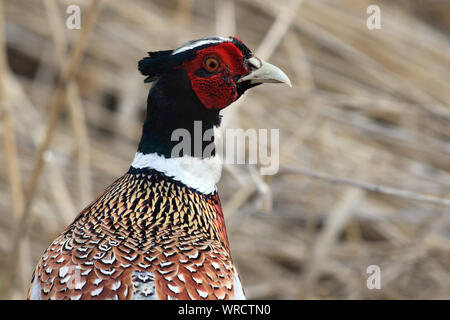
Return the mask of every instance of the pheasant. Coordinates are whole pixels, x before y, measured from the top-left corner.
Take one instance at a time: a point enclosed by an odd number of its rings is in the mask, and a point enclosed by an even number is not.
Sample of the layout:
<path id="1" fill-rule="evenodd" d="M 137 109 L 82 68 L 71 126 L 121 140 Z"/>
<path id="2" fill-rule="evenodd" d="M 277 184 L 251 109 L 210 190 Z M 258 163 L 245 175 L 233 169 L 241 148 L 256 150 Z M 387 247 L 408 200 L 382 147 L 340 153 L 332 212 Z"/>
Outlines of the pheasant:
<path id="1" fill-rule="evenodd" d="M 78 214 L 74 221 L 54 241 L 43 254 L 34 270 L 27 299 L 147 299 L 152 300 L 175 299 L 246 299 L 236 268 L 232 262 L 222 210 L 216 186 L 221 174 L 221 162 L 213 151 L 209 157 L 202 154 L 209 145 L 202 141 L 200 153 L 183 150 L 176 156 L 172 152 L 178 142 L 172 140 L 172 132 L 181 128 L 194 135 L 195 122 L 201 121 L 202 134 L 220 124 L 220 111 L 238 99 L 248 89 L 265 82 L 276 82 L 290 84 L 288 77 L 278 68 L 254 56 L 238 37 L 209 37 L 191 41 L 174 50 L 151 52 L 139 62 L 138 66 L 147 83 L 153 82 L 147 99 L 147 113 L 138 150 L 128 172 L 113 183 L 94 201 Z M 195 140 L 190 143 L 196 151 Z"/>

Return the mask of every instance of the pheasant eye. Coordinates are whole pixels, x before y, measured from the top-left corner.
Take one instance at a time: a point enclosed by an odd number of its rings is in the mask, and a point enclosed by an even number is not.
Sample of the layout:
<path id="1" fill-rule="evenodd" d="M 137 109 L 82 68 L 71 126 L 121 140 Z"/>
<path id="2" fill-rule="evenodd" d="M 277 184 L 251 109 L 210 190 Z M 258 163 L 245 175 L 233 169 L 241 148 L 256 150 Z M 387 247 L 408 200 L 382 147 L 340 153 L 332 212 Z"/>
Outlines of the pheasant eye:
<path id="1" fill-rule="evenodd" d="M 205 59 L 204 63 L 204 67 L 206 71 L 210 72 L 214 72 L 218 70 L 220 65 L 218 59 L 213 57 L 209 57 Z"/>

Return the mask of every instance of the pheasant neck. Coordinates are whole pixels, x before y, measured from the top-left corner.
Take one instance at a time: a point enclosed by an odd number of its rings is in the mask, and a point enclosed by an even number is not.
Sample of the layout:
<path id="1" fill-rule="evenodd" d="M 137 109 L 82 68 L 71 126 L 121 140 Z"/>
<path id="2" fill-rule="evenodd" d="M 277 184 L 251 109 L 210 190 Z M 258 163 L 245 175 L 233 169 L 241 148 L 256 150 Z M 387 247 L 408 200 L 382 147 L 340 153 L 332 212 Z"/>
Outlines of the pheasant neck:
<path id="1" fill-rule="evenodd" d="M 213 128 L 220 124 L 219 111 L 206 109 L 197 98 L 190 85 L 189 79 L 184 69 L 177 69 L 161 78 L 154 84 L 149 93 L 147 104 L 147 116 L 143 128 L 142 136 L 137 151 L 143 154 L 155 153 L 166 158 L 182 157 L 186 155 L 202 159 L 207 152 L 207 157 L 214 154 L 214 141 Z"/>

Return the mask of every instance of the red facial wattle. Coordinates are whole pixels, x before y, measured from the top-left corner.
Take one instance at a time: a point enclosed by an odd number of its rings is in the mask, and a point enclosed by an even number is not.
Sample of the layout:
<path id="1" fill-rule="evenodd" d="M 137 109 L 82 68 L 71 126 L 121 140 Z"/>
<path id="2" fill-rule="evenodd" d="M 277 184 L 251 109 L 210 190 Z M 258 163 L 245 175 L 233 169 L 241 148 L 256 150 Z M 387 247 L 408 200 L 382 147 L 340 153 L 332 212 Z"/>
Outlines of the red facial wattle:
<path id="1" fill-rule="evenodd" d="M 183 66 L 186 70 L 190 79 L 191 87 L 203 105 L 208 109 L 220 109 L 224 108 L 236 100 L 238 95 L 235 80 L 238 77 L 248 74 L 248 70 L 243 63 L 244 59 L 242 53 L 235 45 L 230 42 L 225 42 L 214 46 L 208 47 L 197 52 L 194 59 L 184 63 Z M 219 66 L 216 71 L 212 71 L 205 67 L 205 62 L 210 58 L 217 59 Z"/>

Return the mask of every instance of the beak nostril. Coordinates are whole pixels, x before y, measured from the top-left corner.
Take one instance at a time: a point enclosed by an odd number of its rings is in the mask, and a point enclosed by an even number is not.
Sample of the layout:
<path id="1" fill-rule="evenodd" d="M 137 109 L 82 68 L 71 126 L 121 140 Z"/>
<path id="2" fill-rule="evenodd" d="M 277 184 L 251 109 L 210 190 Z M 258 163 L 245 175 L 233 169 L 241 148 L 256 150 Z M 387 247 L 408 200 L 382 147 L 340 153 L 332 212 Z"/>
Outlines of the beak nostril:
<path id="1" fill-rule="evenodd" d="M 262 65 L 262 60 L 257 57 L 252 57 L 247 60 L 249 64 L 252 68 L 252 70 L 259 69 Z"/>

